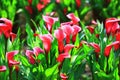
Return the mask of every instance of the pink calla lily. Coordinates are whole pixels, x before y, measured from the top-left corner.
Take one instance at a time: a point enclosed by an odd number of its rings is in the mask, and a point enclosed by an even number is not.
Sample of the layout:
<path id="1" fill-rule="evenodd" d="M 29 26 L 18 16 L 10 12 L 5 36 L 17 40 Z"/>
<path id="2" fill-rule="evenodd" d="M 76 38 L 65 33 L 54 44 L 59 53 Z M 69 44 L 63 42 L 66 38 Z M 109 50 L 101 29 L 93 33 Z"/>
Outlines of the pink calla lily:
<path id="1" fill-rule="evenodd" d="M 48 34 L 43 34 L 45 35 L 39 35 L 39 38 L 42 40 L 45 51 L 47 53 L 50 51 L 51 47 L 52 39 L 53 41 L 52 35 Z"/>
<path id="2" fill-rule="evenodd" d="M 5 72 L 6 70 L 6 66 L 0 66 L 0 72 Z"/>
<path id="3" fill-rule="evenodd" d="M 74 15 L 74 13 L 71 13 L 66 16 L 70 19 L 71 19 L 73 24 L 77 24 L 80 20 L 79 18 Z"/>
<path id="4" fill-rule="evenodd" d="M 63 41 L 66 36 L 66 35 L 61 28 L 57 28 L 59 29 L 55 30 L 54 34 L 55 36 L 58 41 L 58 45 L 59 53 L 62 53 L 64 48 L 64 44 Z"/>
<path id="5" fill-rule="evenodd" d="M 19 51 L 17 50 L 9 52 L 8 53 L 7 51 L 6 56 L 8 60 L 8 63 L 9 67 L 13 66 L 14 65 L 18 65 L 20 62 L 14 60 L 14 55 L 18 54 Z"/>

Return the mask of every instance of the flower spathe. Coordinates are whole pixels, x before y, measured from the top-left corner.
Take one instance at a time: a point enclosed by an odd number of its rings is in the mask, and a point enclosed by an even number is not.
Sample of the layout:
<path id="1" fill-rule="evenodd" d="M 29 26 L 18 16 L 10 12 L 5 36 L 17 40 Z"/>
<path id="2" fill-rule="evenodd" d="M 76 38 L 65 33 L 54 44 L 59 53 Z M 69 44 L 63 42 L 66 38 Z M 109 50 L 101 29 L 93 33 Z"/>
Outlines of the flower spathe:
<path id="1" fill-rule="evenodd" d="M 30 50 L 26 50 L 26 56 L 28 57 L 29 61 L 31 64 L 35 64 L 34 52 Z"/>
<path id="2" fill-rule="evenodd" d="M 70 19 L 71 19 L 73 24 L 77 24 L 80 20 L 79 18 L 74 15 L 74 13 L 70 13 L 66 16 Z"/>
<path id="3" fill-rule="evenodd" d="M 72 36 L 72 42 L 75 42 L 76 41 L 76 37 L 79 31 L 80 32 L 81 31 L 81 27 L 78 26 L 78 25 L 74 25 L 72 26 L 74 30 Z"/>
<path id="4" fill-rule="evenodd" d="M 58 58 L 57 59 L 58 62 L 62 63 L 65 58 L 70 58 L 71 57 L 69 53 L 65 52 L 67 53 L 63 53 L 59 54 Z"/>
<path id="5" fill-rule="evenodd" d="M 60 76 L 62 80 L 67 80 L 68 76 L 66 74 L 62 73 L 60 73 Z"/>
<path id="6" fill-rule="evenodd" d="M 81 5 L 81 0 L 75 0 L 77 8 L 79 8 Z"/>
<path id="7" fill-rule="evenodd" d="M 0 72 L 5 72 L 6 70 L 6 66 L 2 66 L 4 65 L 0 66 Z"/>
<path id="8" fill-rule="evenodd" d="M 54 34 L 56 38 L 58 41 L 58 47 L 59 53 L 62 53 L 64 48 L 64 44 L 63 41 L 66 36 L 66 35 L 61 28 L 57 28 L 59 29 L 55 30 Z"/>
<path id="9" fill-rule="evenodd" d="M 113 36 L 116 32 L 118 28 L 119 30 L 119 24 L 118 23 L 120 20 L 119 20 L 116 18 L 109 18 L 107 19 L 106 19 L 105 23 L 105 27 L 107 35 L 110 35 L 112 33 Z"/>
<path id="10" fill-rule="evenodd" d="M 44 50 L 38 47 L 34 47 L 33 50 L 35 55 L 38 56 L 40 52 L 41 53 L 44 53 Z"/>
<path id="11" fill-rule="evenodd" d="M 15 60 L 14 61 L 14 57 L 17 53 L 18 54 L 19 51 L 17 50 L 13 50 L 15 51 L 7 52 L 6 55 L 8 62 L 9 67 L 14 66 L 12 65 L 17 65 L 21 62 L 19 62 Z"/>
<path id="12" fill-rule="evenodd" d="M 111 49 L 112 49 L 113 46 L 114 48 L 114 50 L 118 50 L 120 46 L 120 45 L 119 41 L 116 41 L 106 46 L 104 51 L 104 55 L 107 57 L 109 57 Z"/>
<path id="13" fill-rule="evenodd" d="M 49 52 L 51 48 L 51 44 L 53 39 L 52 35 L 48 34 L 43 34 L 45 35 L 39 35 L 39 38 L 42 40 L 45 51 L 47 54 Z"/>
<path id="14" fill-rule="evenodd" d="M 12 22 L 9 20 L 5 18 L 0 18 L 0 35 L 3 33 L 4 34 L 6 38 L 10 37 L 10 32 L 12 32 Z"/>
<path id="15" fill-rule="evenodd" d="M 61 26 L 61 27 L 65 33 L 66 35 L 66 43 L 69 44 L 70 42 L 70 37 L 73 33 L 74 30 L 72 26 L 71 28 L 71 25 L 63 25 L 65 26 Z"/>
<path id="16" fill-rule="evenodd" d="M 51 33 L 52 31 L 52 27 L 55 22 L 58 21 L 58 18 L 54 18 L 49 16 L 43 16 L 43 20 L 45 21 L 47 30 Z"/>
<path id="17" fill-rule="evenodd" d="M 66 53 L 69 52 L 73 47 L 74 49 L 74 45 L 72 44 L 66 44 L 64 48 L 64 52 Z"/>
<path id="18" fill-rule="evenodd" d="M 87 28 L 92 35 L 94 32 L 94 27 L 90 26 L 87 26 Z"/>
<path id="19" fill-rule="evenodd" d="M 98 44 L 94 43 L 90 43 L 90 47 L 91 45 L 94 49 L 95 54 L 96 52 L 96 56 L 98 59 L 100 51 L 100 46 Z"/>

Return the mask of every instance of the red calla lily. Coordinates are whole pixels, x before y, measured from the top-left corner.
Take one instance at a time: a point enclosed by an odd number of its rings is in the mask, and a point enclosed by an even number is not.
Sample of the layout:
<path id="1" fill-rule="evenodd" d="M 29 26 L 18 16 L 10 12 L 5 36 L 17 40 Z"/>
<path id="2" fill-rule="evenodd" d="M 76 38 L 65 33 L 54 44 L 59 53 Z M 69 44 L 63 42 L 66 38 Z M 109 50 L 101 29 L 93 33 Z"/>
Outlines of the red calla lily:
<path id="1" fill-rule="evenodd" d="M 12 22 L 9 20 L 5 18 L 0 18 L 0 35 L 3 33 L 4 34 L 6 38 L 10 37 L 10 33 L 12 30 Z"/>
<path id="2" fill-rule="evenodd" d="M 26 6 L 25 9 L 30 13 L 28 14 L 33 14 L 33 10 L 31 6 Z"/>
<path id="3" fill-rule="evenodd" d="M 56 0 L 56 3 L 60 3 L 60 0 Z"/>
<path id="4" fill-rule="evenodd" d="M 0 72 L 5 72 L 6 70 L 6 66 L 0 66 Z"/>
<path id="5" fill-rule="evenodd" d="M 63 53 L 59 54 L 59 55 L 57 59 L 58 62 L 62 63 L 65 58 L 70 58 L 71 57 L 69 53 Z"/>
<path id="6" fill-rule="evenodd" d="M 112 45 L 108 45 L 105 47 L 104 54 L 106 57 L 109 57 L 110 52 L 112 48 Z"/>
<path id="7" fill-rule="evenodd" d="M 20 62 L 14 60 L 14 55 L 18 54 L 19 51 L 17 50 L 9 52 L 8 53 L 7 51 L 6 56 L 8 60 L 8 63 L 9 67 L 13 66 L 14 65 L 18 65 Z"/>
<path id="8" fill-rule="evenodd" d="M 116 41 L 119 41 L 120 43 L 120 32 L 117 32 L 116 35 Z"/>
<path id="9" fill-rule="evenodd" d="M 46 6 L 40 3 L 38 3 L 37 6 L 36 6 L 38 11 L 40 12 L 40 11 Z"/>
<path id="10" fill-rule="evenodd" d="M 78 8 L 81 6 L 81 0 L 75 0 L 76 4 Z"/>
<path id="11" fill-rule="evenodd" d="M 95 25 L 97 25 L 97 22 L 94 20 L 92 20 L 91 23 Z"/>
<path id="12" fill-rule="evenodd" d="M 115 48 L 113 49 L 118 50 L 120 46 L 120 42 L 118 41 L 113 42 L 111 45 Z"/>
<path id="13" fill-rule="evenodd" d="M 66 36 L 66 35 L 61 28 L 57 28 L 59 29 L 55 30 L 54 34 L 56 38 L 58 41 L 58 47 L 59 53 L 62 53 L 64 48 L 64 44 L 63 41 Z"/>
<path id="14" fill-rule="evenodd" d="M 38 56 L 40 52 L 41 53 L 44 53 L 44 50 L 38 47 L 34 47 L 33 50 L 35 55 Z"/>
<path id="15" fill-rule="evenodd" d="M 70 19 L 71 19 L 73 24 L 77 24 L 80 20 L 79 18 L 74 15 L 74 13 L 71 13 L 66 16 Z"/>
<path id="16" fill-rule="evenodd" d="M 97 37 L 95 38 L 99 38 L 99 34 L 94 35 Z"/>
<path id="17" fill-rule="evenodd" d="M 45 6 L 49 3 L 50 3 L 50 0 L 41 0 Z"/>
<path id="18" fill-rule="evenodd" d="M 60 73 L 60 76 L 62 80 L 67 80 L 68 76 L 66 74 Z"/>
<path id="19" fill-rule="evenodd" d="M 75 42 L 76 41 L 76 37 L 79 31 L 80 32 L 81 31 L 81 27 L 78 26 L 78 25 L 74 25 L 72 26 L 74 30 L 72 36 L 72 42 Z"/>
<path id="20" fill-rule="evenodd" d="M 45 21 L 47 30 L 51 33 L 52 31 L 52 27 L 55 22 L 58 21 L 58 18 L 54 18 L 49 16 L 43 16 L 43 20 Z"/>
<path id="21" fill-rule="evenodd" d="M 110 35 L 111 32 L 113 35 L 116 33 L 117 29 L 119 29 L 119 26 L 118 21 L 120 21 L 120 20 L 119 20 L 116 18 L 110 18 L 106 19 L 105 23 L 105 27 L 107 35 Z"/>
<path id="22" fill-rule="evenodd" d="M 35 64 L 34 52 L 30 50 L 26 50 L 26 56 L 28 57 L 29 61 L 31 64 Z"/>
<path id="23" fill-rule="evenodd" d="M 72 27 L 69 25 L 65 25 L 63 26 L 62 27 L 63 30 L 66 34 L 66 43 L 69 44 L 70 42 L 70 37 L 73 33 L 74 30 L 73 27 Z"/>
<path id="24" fill-rule="evenodd" d="M 31 6 L 32 3 L 32 0 L 28 0 L 28 2 Z"/>
<path id="25" fill-rule="evenodd" d="M 12 41 L 13 42 L 16 37 L 16 34 L 11 32 L 10 34 Z"/>
<path id="26" fill-rule="evenodd" d="M 73 47 L 74 49 L 74 45 L 70 44 L 66 44 L 64 48 L 64 52 L 66 53 L 69 52 Z"/>
<path id="27" fill-rule="evenodd" d="M 94 43 L 90 43 L 90 47 L 91 45 L 93 47 L 95 52 L 96 52 L 96 56 L 98 59 L 100 51 L 100 46 L 98 44 Z"/>
<path id="28" fill-rule="evenodd" d="M 120 46 L 120 45 L 119 41 L 116 41 L 106 46 L 104 51 L 104 55 L 107 57 L 109 57 L 110 52 L 113 46 L 114 48 L 114 50 L 118 50 Z"/>
<path id="29" fill-rule="evenodd" d="M 100 51 L 100 46 L 98 44 L 94 43 L 90 43 L 90 47 L 91 45 L 95 50 L 96 53 L 99 53 Z"/>
<path id="30" fill-rule="evenodd" d="M 61 26 L 68 25 L 72 25 L 72 23 L 70 22 L 64 22 L 60 24 Z"/>
<path id="31" fill-rule="evenodd" d="M 43 34 L 45 35 L 39 35 L 39 37 L 42 41 L 44 46 L 45 52 L 48 53 L 49 52 L 51 48 L 51 44 L 53 39 L 52 35 L 48 34 Z"/>
<path id="32" fill-rule="evenodd" d="M 87 28 L 90 32 L 92 35 L 94 32 L 94 27 L 90 26 L 87 26 Z"/>

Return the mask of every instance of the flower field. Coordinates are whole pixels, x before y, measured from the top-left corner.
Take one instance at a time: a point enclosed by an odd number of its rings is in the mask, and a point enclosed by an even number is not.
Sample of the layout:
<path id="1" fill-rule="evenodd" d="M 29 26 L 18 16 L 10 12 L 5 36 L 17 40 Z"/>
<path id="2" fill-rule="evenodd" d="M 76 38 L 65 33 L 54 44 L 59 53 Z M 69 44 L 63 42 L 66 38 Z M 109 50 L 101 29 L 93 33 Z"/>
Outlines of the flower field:
<path id="1" fill-rule="evenodd" d="M 0 58 L 0 80 L 120 80 L 120 5 L 120 0 L 0 0 Z"/>

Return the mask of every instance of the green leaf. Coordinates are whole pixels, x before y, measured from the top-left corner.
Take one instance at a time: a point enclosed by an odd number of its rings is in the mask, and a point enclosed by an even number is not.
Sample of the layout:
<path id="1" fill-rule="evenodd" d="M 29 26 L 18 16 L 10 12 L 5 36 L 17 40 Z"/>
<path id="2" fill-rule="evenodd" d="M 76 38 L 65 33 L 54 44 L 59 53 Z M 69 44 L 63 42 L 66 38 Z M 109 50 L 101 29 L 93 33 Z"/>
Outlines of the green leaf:
<path id="1" fill-rule="evenodd" d="M 52 67 L 45 70 L 45 80 L 52 80 L 57 79 L 57 76 L 56 76 L 58 73 L 59 72 L 58 67 L 59 64 L 57 64 Z"/>

